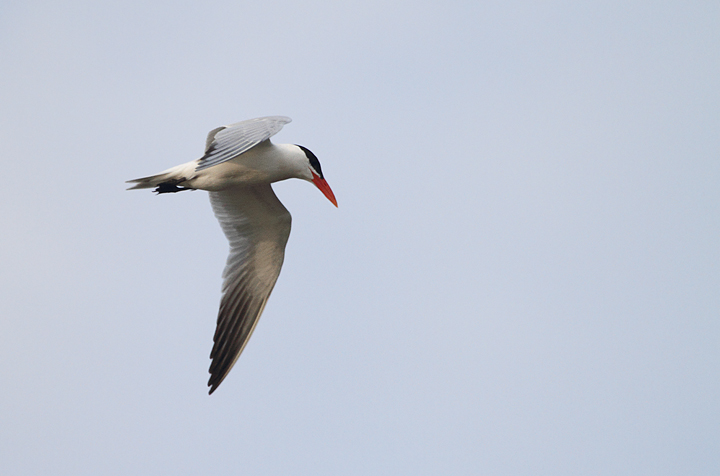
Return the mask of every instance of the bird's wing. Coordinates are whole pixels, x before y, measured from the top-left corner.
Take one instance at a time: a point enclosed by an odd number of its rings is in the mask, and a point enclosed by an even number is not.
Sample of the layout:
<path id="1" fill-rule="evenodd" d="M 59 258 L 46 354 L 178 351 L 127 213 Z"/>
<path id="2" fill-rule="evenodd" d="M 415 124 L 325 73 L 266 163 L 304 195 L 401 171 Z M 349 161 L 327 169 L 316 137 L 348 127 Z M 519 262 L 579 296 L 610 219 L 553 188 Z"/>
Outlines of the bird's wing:
<path id="1" fill-rule="evenodd" d="M 245 152 L 263 141 L 267 140 L 281 130 L 283 126 L 291 121 L 290 117 L 278 116 L 269 116 L 244 121 L 214 129 L 208 134 L 204 156 L 200 158 L 196 172 L 230 160 Z"/>
<path id="2" fill-rule="evenodd" d="M 208 384 L 211 393 L 216 389 L 227 375 L 242 352 L 256 325 L 280 272 L 284 257 L 284 252 L 291 228 L 291 216 L 268 184 L 254 186 L 209 193 L 213 210 L 230 244 L 230 252 L 223 274 L 222 297 L 218 316 L 213 348 L 210 356 L 212 360 L 209 371 L 211 375 Z"/>

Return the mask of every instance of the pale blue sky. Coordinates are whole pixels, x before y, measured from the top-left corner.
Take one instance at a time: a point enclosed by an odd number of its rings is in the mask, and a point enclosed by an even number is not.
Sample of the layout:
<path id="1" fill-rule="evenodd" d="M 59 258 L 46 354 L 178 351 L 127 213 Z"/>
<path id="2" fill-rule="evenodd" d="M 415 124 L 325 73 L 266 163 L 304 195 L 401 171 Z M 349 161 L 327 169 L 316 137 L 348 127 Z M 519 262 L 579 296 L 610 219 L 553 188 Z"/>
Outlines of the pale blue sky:
<path id="1" fill-rule="evenodd" d="M 720 475 L 720 87 L 720 5 L 716 2 L 353 2 L 89 2 L 9 1 L 0 6 L 0 139 L 4 168 L 0 200 L 0 381 L 0 472 L 4 475 L 193 474 L 322 475 Z M 293 228 L 281 277 L 248 347 L 222 386 L 210 397 L 205 384 L 227 245 L 204 192 L 156 196 L 148 192 L 126 192 L 124 182 L 200 157 L 207 131 L 223 124 L 276 113 L 294 118 L 274 139 L 308 146 L 319 158 L 340 205 L 336 210 L 313 186 L 297 180 L 276 185 L 275 190 L 293 215 Z"/>

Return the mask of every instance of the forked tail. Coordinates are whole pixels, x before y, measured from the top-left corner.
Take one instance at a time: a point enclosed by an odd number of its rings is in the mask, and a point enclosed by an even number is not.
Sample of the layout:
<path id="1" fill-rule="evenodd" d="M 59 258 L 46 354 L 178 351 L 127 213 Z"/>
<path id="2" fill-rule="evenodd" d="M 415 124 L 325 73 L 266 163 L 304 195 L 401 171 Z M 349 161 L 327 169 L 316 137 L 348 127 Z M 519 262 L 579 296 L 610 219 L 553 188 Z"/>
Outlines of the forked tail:
<path id="1" fill-rule="evenodd" d="M 177 186 L 192 178 L 196 164 L 193 162 L 180 165 L 167 170 L 159 174 L 132 180 L 126 182 L 134 185 L 126 190 L 144 189 L 155 188 L 156 193 L 172 193 L 187 190 L 193 190 L 188 187 Z"/>

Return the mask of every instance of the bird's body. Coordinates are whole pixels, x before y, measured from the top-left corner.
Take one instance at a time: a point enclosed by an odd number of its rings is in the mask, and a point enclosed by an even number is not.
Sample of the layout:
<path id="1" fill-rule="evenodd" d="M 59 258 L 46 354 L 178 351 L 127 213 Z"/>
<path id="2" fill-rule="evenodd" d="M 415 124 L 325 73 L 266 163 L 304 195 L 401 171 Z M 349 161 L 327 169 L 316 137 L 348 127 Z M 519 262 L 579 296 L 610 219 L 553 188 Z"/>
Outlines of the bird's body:
<path id="1" fill-rule="evenodd" d="M 291 178 L 298 178 L 313 182 L 333 204 L 337 205 L 334 195 L 325 181 L 318 161 L 314 154 L 304 147 L 290 144 L 272 144 L 269 139 L 291 120 L 281 115 L 250 120 L 213 130 L 208 135 L 205 154 L 202 158 L 174 167 L 156 175 L 130 181 L 135 184 L 131 189 L 155 188 L 158 194 L 198 189 L 210 192 L 211 205 L 230 244 L 230 252 L 223 275 L 222 297 L 211 356 L 210 379 L 211 394 L 227 375 L 247 343 L 263 310 L 280 272 L 291 225 L 291 216 L 273 192 L 271 183 Z"/>
<path id="2" fill-rule="evenodd" d="M 157 179 L 165 182 L 174 180 L 179 181 L 176 185 L 191 189 L 211 191 L 220 191 L 233 188 L 259 184 L 267 184 L 292 178 L 313 179 L 306 170 L 307 159 L 301 149 L 297 146 L 289 144 L 273 144 L 269 140 L 265 140 L 237 157 L 205 169 L 197 170 L 202 158 L 172 168 L 148 179 L 156 179 L 145 183 L 140 182 L 132 189 L 143 188 L 153 188 L 157 186 Z"/>

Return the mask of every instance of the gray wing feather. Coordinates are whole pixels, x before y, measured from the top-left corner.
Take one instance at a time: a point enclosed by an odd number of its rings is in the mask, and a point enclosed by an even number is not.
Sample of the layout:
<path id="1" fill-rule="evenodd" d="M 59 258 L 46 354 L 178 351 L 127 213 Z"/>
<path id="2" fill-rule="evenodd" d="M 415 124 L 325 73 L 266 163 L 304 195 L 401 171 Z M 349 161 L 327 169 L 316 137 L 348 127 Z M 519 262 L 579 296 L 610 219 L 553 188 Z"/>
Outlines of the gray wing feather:
<path id="1" fill-rule="evenodd" d="M 269 184 L 209 193 L 212 207 L 230 244 L 230 252 L 223 275 L 222 296 L 214 339 L 214 345 L 210 356 L 212 360 L 209 371 L 211 375 L 208 384 L 211 394 L 220 384 L 238 359 L 255 327 L 278 277 L 283 263 L 285 248 L 291 228 L 291 216 L 276 196 Z"/>
<path id="2" fill-rule="evenodd" d="M 248 120 L 214 129 L 208 134 L 204 156 L 200 159 L 196 172 L 232 159 L 271 137 L 281 130 L 283 126 L 291 121 L 290 117 L 280 116 L 270 116 Z"/>

